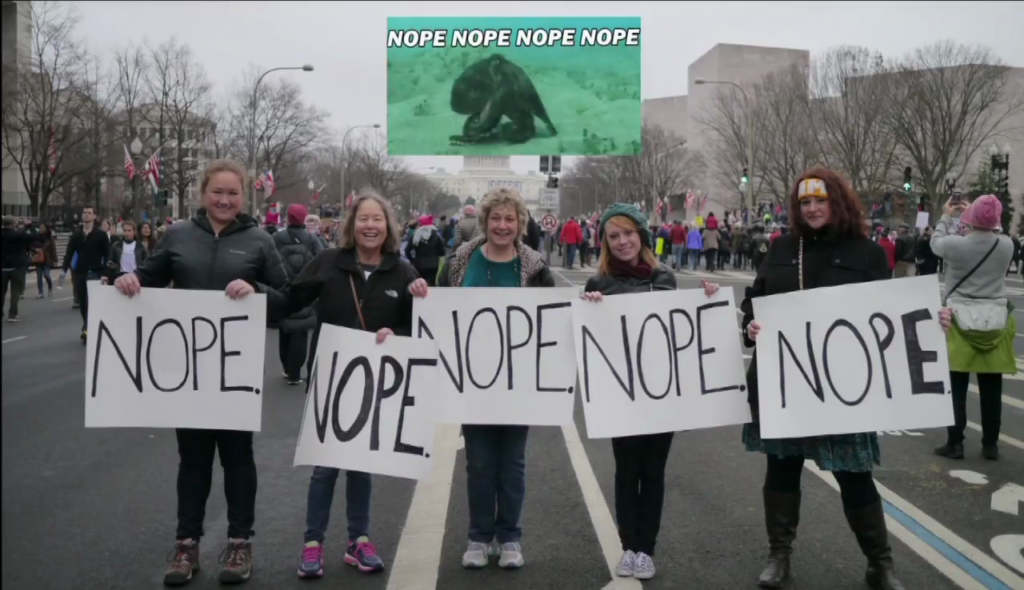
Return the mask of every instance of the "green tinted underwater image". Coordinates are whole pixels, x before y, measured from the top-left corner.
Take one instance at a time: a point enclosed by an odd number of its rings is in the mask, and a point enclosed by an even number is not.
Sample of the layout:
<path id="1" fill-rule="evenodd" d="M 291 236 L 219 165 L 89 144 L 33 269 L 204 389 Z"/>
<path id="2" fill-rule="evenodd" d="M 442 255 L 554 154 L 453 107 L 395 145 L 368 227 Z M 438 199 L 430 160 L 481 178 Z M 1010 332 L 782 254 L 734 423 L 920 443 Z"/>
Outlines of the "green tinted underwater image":
<path id="1" fill-rule="evenodd" d="M 640 45 L 580 46 L 578 40 L 575 46 L 514 47 L 396 47 L 388 48 L 388 154 L 395 156 L 430 155 L 628 155 L 640 152 L 642 122 Z M 577 29 L 580 40 L 583 29 L 640 29 L 640 18 L 617 17 L 501 18 L 400 18 L 389 18 L 389 30 L 447 30 L 449 42 L 457 30 L 511 30 L 513 46 L 519 29 Z"/>

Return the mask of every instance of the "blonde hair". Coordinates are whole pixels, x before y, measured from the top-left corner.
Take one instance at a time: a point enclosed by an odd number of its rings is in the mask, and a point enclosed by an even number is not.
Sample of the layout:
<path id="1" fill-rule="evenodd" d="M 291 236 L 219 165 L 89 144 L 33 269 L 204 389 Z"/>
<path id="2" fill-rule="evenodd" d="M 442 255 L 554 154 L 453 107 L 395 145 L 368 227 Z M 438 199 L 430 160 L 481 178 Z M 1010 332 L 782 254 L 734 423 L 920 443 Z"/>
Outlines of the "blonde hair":
<path id="1" fill-rule="evenodd" d="M 639 228 L 632 219 L 623 215 L 617 215 L 608 219 L 605 224 L 605 228 L 602 232 L 602 245 L 598 269 L 598 275 L 607 276 L 611 276 L 611 257 L 614 256 L 611 252 L 611 248 L 608 240 L 607 224 L 612 224 L 621 229 L 632 231 L 640 233 Z M 650 246 L 646 243 L 641 234 L 640 239 L 641 247 L 639 257 L 652 268 L 657 268 L 658 262 L 656 257 Z"/>
<path id="2" fill-rule="evenodd" d="M 200 186 L 201 187 L 200 194 L 205 193 L 208 185 L 214 175 L 223 172 L 231 172 L 237 175 L 241 183 L 244 194 L 248 181 L 248 174 L 244 166 L 233 160 L 227 159 L 217 159 L 208 163 L 204 170 Z"/>
<path id="3" fill-rule="evenodd" d="M 485 194 L 480 203 L 480 221 L 485 236 L 487 235 L 489 218 L 492 212 L 503 207 L 508 207 L 516 212 L 518 221 L 518 234 L 517 239 L 521 239 L 526 235 L 529 215 L 524 201 L 517 190 L 509 188 L 501 187 L 492 190 Z"/>
<path id="4" fill-rule="evenodd" d="M 377 193 L 371 190 L 364 190 L 353 199 L 352 203 L 348 209 L 342 230 L 340 245 L 342 249 L 351 249 L 356 247 L 354 232 L 356 213 L 361 205 L 367 201 L 376 202 L 384 212 L 387 229 L 387 236 L 382 246 L 382 252 L 399 253 L 401 241 L 395 215 L 389 202 Z"/>
<path id="5" fill-rule="evenodd" d="M 319 216 L 314 214 L 310 214 L 305 217 L 304 224 L 314 223 L 321 224 L 321 220 Z"/>

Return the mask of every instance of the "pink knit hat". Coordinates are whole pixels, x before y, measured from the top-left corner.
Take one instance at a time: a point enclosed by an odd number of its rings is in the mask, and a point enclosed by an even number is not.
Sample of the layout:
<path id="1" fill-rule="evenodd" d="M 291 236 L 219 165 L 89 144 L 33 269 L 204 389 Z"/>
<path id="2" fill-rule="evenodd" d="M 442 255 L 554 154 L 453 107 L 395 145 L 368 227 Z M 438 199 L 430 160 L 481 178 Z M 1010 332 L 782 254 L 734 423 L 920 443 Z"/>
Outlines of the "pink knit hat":
<path id="1" fill-rule="evenodd" d="M 998 198 L 993 195 L 984 195 L 975 199 L 967 209 L 961 216 L 961 223 L 967 224 L 974 228 L 988 230 L 993 230 L 1001 227 L 1002 205 Z"/>

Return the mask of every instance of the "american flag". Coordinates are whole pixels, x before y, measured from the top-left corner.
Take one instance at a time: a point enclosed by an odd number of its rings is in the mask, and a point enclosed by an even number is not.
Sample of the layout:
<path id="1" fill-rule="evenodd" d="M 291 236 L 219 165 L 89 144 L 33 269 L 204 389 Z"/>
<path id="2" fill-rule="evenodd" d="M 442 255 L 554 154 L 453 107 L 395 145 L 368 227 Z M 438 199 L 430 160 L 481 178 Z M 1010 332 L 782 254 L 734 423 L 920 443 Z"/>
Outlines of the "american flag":
<path id="1" fill-rule="evenodd" d="M 254 184 L 254 190 L 263 190 L 265 198 L 269 198 L 274 192 L 276 187 L 272 171 L 272 170 L 261 174 Z"/>
<path id="2" fill-rule="evenodd" d="M 146 162 L 142 174 L 143 178 L 148 178 L 150 181 L 154 191 L 158 191 L 162 173 L 162 161 L 160 156 L 160 152 L 162 148 L 158 148 L 150 158 Z"/>
<path id="3" fill-rule="evenodd" d="M 129 180 L 133 179 L 137 172 L 132 158 L 129 151 L 128 147 L 126 145 L 124 146 L 125 154 L 124 166 Z"/>
<path id="4" fill-rule="evenodd" d="M 312 200 L 313 202 L 317 202 L 319 200 L 321 193 L 326 186 L 326 184 L 325 184 L 320 187 L 320 188 L 315 190 L 314 194 L 312 196 Z"/>
<path id="5" fill-rule="evenodd" d="M 690 209 L 694 208 L 695 195 L 693 191 L 691 190 L 687 192 L 685 203 L 685 208 Z"/>
<path id="6" fill-rule="evenodd" d="M 355 195 L 355 191 L 351 191 L 346 200 L 346 207 L 350 207 L 354 199 Z"/>

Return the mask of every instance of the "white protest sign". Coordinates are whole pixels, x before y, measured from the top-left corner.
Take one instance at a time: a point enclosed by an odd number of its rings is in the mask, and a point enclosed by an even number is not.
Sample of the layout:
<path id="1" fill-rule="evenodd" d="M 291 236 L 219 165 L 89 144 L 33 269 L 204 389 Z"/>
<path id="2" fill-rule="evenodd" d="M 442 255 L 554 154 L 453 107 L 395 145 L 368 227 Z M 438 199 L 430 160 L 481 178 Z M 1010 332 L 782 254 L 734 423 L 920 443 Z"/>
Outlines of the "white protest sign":
<path id="1" fill-rule="evenodd" d="M 375 333 L 322 324 L 301 428 L 293 465 L 325 466 L 414 479 L 425 479 L 430 475 L 435 426 L 435 409 L 437 401 L 437 344 L 430 341 L 390 335 L 383 344 L 377 345 Z"/>
<path id="2" fill-rule="evenodd" d="M 930 215 L 928 211 L 920 211 L 917 213 L 916 224 L 916 229 L 923 229 L 929 226 L 929 219 Z"/>
<path id="3" fill-rule="evenodd" d="M 130 299 L 111 287 L 92 282 L 88 283 L 89 311 L 85 393 L 85 426 L 216 429 L 260 432 L 261 422 L 266 323 L 266 296 L 257 293 L 240 300 L 230 300 L 223 292 L 148 288 Z"/>
<path id="4" fill-rule="evenodd" d="M 427 297 L 414 299 L 413 335 L 418 338 L 430 338 L 438 342 L 440 363 L 437 387 L 440 396 L 438 422 L 450 424 L 489 424 L 559 426 L 572 422 L 576 368 L 572 337 L 571 301 L 579 296 L 577 288 L 436 288 Z"/>
<path id="5" fill-rule="evenodd" d="M 937 275 L 915 277 L 809 290 L 753 299 L 754 313 L 762 328 L 757 340 L 758 385 L 761 435 L 767 439 L 942 427 L 954 423 L 946 341 L 936 315 L 941 306 Z"/>
<path id="6" fill-rule="evenodd" d="M 752 420 L 747 398 L 742 348 L 736 333 L 736 312 L 732 288 L 723 288 L 710 299 L 700 289 L 609 296 L 599 303 L 577 300 L 573 302 L 574 337 L 588 438 L 605 438 L 671 432 L 746 423 Z"/>

